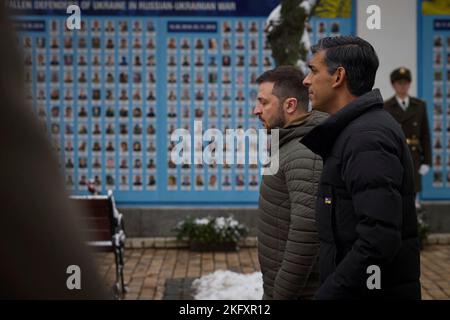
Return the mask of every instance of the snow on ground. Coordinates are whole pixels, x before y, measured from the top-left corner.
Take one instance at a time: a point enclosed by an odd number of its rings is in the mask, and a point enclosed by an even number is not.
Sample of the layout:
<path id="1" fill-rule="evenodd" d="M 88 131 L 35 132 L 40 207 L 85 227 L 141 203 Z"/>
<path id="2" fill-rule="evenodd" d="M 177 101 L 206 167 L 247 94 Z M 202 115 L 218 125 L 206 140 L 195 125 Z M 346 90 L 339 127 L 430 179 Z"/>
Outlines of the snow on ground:
<path id="1" fill-rule="evenodd" d="M 229 271 L 218 270 L 213 273 L 204 276 L 193 281 L 192 287 L 197 291 L 194 297 L 195 300 L 261 300 L 263 295 L 262 282 L 262 276 L 260 272 L 256 272 L 251 274 L 242 274 Z"/>

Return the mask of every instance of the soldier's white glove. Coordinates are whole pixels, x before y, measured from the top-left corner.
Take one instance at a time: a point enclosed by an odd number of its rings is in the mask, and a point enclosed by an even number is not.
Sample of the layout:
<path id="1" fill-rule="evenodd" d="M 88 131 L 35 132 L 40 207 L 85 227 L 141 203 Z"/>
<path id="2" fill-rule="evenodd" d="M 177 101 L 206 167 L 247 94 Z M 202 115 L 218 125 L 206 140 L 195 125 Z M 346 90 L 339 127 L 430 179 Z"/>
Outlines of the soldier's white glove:
<path id="1" fill-rule="evenodd" d="M 419 174 L 421 175 L 425 175 L 429 172 L 430 168 L 430 166 L 425 164 L 422 164 L 419 169 Z"/>

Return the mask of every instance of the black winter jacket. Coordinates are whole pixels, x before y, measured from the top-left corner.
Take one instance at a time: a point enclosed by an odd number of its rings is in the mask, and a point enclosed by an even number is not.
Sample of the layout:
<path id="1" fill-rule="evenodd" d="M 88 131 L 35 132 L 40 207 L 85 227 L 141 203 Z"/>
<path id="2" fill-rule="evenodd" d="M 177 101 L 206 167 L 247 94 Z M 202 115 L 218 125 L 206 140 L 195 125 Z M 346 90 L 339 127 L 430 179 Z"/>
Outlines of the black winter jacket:
<path id="1" fill-rule="evenodd" d="M 420 256 L 417 227 L 417 220 L 414 202 L 414 177 L 412 161 L 405 138 L 400 126 L 383 108 L 383 102 L 380 92 L 376 89 L 357 98 L 322 124 L 310 131 L 300 142 L 323 158 L 323 170 L 316 205 L 316 218 L 320 241 L 320 255 L 319 262 L 321 285 L 314 298 L 321 299 L 421 299 L 420 274 Z M 376 282 L 372 265 L 379 266 L 381 289 L 372 289 Z"/>

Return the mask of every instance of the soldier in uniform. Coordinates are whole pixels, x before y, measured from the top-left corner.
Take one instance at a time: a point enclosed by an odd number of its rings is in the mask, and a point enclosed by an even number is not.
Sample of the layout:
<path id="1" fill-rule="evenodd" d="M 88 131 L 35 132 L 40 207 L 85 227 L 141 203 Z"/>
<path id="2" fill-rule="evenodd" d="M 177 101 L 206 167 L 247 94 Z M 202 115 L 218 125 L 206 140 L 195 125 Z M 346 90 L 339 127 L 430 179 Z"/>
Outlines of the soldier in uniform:
<path id="1" fill-rule="evenodd" d="M 408 95 L 411 82 L 411 72 L 406 68 L 402 67 L 393 71 L 390 76 L 391 82 L 395 92 L 395 95 L 385 102 L 385 108 L 399 123 L 402 127 L 404 133 L 409 147 L 414 164 L 415 176 L 416 207 L 420 208 L 418 194 L 421 190 L 421 176 L 426 174 L 429 170 L 431 165 L 431 151 L 429 127 L 427 116 L 426 103 L 421 100 Z"/>

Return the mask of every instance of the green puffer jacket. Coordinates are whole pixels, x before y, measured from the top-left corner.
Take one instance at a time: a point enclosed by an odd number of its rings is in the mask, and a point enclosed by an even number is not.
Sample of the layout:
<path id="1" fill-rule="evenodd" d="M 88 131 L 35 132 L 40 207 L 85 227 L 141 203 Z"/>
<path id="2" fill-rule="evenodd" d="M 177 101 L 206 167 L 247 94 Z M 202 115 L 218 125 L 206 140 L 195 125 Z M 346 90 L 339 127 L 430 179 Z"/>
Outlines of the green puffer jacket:
<path id="1" fill-rule="evenodd" d="M 304 135 L 327 118 L 326 114 L 314 110 L 306 117 L 284 128 L 279 130 L 279 171 L 274 175 L 267 175 L 263 177 L 260 189 L 258 229 L 258 252 L 260 265 L 263 277 L 264 299 L 294 299 L 311 298 L 319 286 L 318 261 L 319 241 L 315 223 L 315 202 L 318 185 L 322 169 L 322 159 L 299 142 Z"/>

